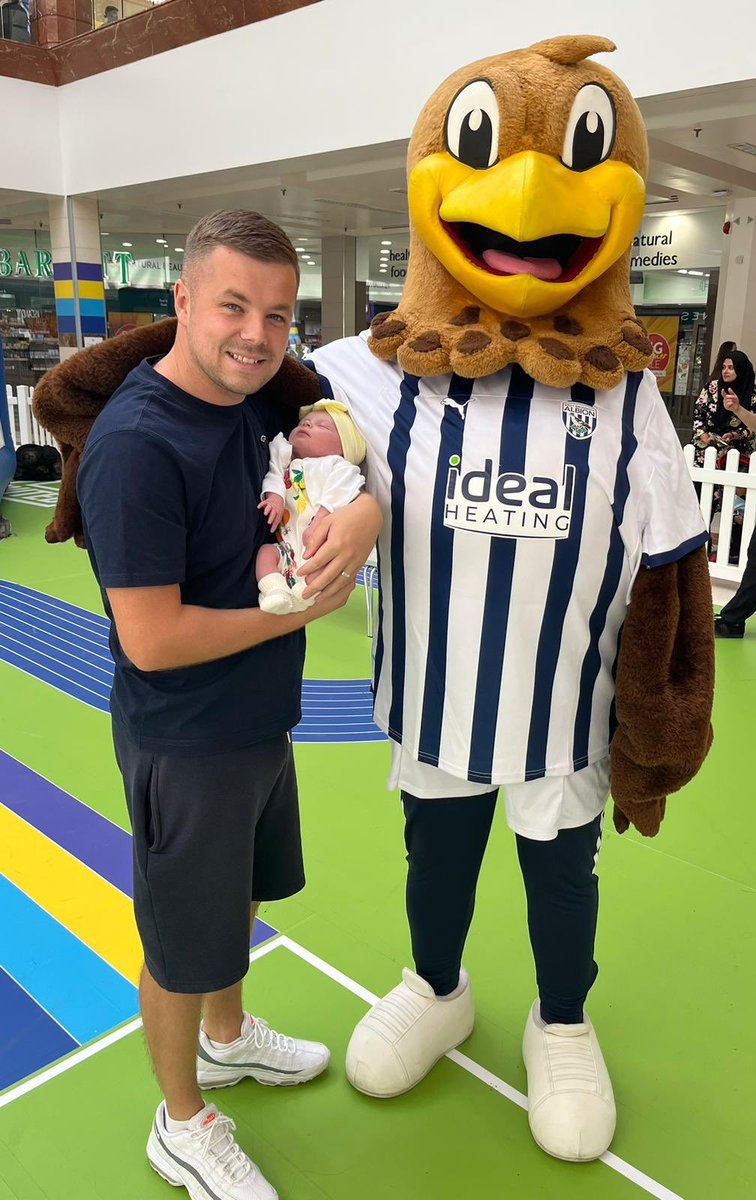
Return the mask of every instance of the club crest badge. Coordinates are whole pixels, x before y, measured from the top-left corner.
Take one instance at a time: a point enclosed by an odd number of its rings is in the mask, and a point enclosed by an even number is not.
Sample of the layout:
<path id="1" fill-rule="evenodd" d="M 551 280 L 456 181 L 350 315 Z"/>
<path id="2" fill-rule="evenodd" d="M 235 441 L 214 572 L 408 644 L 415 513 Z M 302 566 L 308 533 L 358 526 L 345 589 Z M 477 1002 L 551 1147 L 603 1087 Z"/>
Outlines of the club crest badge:
<path id="1" fill-rule="evenodd" d="M 585 440 L 591 437 L 596 427 L 597 421 L 597 413 L 593 407 L 578 403 L 562 402 L 562 419 L 568 434 L 577 440 Z"/>

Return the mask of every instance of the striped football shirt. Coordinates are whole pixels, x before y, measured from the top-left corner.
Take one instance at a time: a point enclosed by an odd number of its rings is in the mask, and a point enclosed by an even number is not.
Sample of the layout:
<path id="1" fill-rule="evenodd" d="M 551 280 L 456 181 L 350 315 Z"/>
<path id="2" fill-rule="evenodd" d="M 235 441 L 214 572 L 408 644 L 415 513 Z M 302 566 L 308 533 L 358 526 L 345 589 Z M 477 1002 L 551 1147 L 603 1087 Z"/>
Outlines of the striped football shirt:
<path id="1" fill-rule="evenodd" d="M 319 348 L 311 358 L 326 394 L 335 386 L 343 395 L 367 443 L 367 489 L 379 502 L 386 518 L 379 542 L 379 625 L 374 648 L 375 720 L 413 758 L 475 783 L 510 783 L 575 772 L 606 757 L 614 726 L 614 680 L 620 635 L 636 572 L 676 560 L 707 541 L 707 533 L 677 437 L 651 372 L 631 373 L 611 391 L 596 392 L 581 384 L 562 391 L 537 383 L 517 365 L 477 381 L 452 375 L 418 378 L 370 354 L 365 334 Z"/>

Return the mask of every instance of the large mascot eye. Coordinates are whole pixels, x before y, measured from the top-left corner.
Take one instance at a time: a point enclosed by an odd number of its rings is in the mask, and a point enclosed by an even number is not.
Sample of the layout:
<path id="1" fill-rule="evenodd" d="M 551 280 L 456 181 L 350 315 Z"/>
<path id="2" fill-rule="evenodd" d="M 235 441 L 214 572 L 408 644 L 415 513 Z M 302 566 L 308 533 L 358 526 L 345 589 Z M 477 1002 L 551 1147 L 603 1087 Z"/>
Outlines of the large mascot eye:
<path id="1" fill-rule="evenodd" d="M 499 105 L 491 85 L 481 78 L 465 86 L 457 95 L 449 109 L 446 125 L 446 141 L 449 152 L 457 159 L 475 169 L 485 169 L 493 166 L 498 159 L 499 125 Z"/>
<path id="2" fill-rule="evenodd" d="M 574 171 L 585 171 L 604 161 L 609 155 L 613 147 L 616 128 L 616 119 L 614 103 L 608 92 L 598 84 L 588 84 L 581 88 L 576 97 L 569 116 L 562 155 L 563 164 Z"/>

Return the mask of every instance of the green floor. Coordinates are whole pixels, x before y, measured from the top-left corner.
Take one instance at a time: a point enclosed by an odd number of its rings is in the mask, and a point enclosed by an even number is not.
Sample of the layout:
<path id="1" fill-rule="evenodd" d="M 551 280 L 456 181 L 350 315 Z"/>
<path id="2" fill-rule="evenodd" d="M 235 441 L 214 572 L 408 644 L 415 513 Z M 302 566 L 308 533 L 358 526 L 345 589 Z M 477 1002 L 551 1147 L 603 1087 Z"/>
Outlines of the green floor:
<path id="1" fill-rule="evenodd" d="M 756 621 L 745 640 L 717 644 L 716 746 L 699 778 L 671 803 L 662 834 L 653 841 L 607 833 L 601 855 L 602 906 L 597 955 L 602 970 L 589 1003 L 614 1080 L 619 1118 L 613 1153 L 662 1186 L 651 1194 L 688 1200 L 752 1200 L 756 1195 L 754 1051 L 756 828 L 749 718 L 756 693 Z M 352 1027 L 366 1007 L 354 994 L 282 947 L 253 963 L 247 983 L 248 1004 L 278 1028 L 330 1042 L 334 1056 L 328 1076 L 302 1089 L 263 1089 L 249 1082 L 222 1094 L 222 1105 L 238 1122 L 240 1139 L 287 1200 L 455 1200 L 470 1197 L 620 1200 L 645 1193 L 603 1162 L 577 1167 L 550 1160 L 532 1144 L 523 1111 L 448 1060 L 411 1094 L 392 1102 L 372 1102 L 351 1090 L 343 1077 L 344 1052 Z M 287 935 L 366 988 L 379 994 L 393 986 L 410 955 L 403 909 L 404 864 L 399 804 L 385 792 L 386 747 L 368 745 L 298 747 L 308 885 L 302 894 L 261 914 Z M 157 1096 L 139 1033 L 134 1033 L 0 1110 L 0 1200 L 140 1200 L 173 1195 L 145 1164 L 143 1148 Z M 526 1087 L 518 1043 L 534 986 L 512 835 L 500 818 L 486 858 L 466 960 L 476 993 L 478 1021 L 464 1053 L 521 1091 Z M 0 743 L 4 749 L 123 826 L 125 817 L 105 716 L 0 663 Z M 45 511 L 8 504 L 17 536 L 0 544 L 0 575 L 100 611 L 85 556 L 71 546 L 49 547 L 40 539 Z M 364 598 L 360 588 L 347 609 L 311 630 L 307 673 L 315 677 L 365 676 L 370 646 L 364 631 Z"/>

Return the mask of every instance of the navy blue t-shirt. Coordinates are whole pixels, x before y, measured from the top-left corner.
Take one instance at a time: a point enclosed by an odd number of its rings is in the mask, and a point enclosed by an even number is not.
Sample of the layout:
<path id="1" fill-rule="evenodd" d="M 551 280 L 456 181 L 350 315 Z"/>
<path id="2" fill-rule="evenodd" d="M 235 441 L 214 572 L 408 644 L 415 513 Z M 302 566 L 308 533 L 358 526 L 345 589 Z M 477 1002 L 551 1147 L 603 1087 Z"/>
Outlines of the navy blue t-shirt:
<path id="1" fill-rule="evenodd" d="M 257 507 L 269 461 L 269 440 L 282 430 L 282 414 L 273 404 L 253 395 L 237 406 L 225 407 L 207 403 L 181 390 L 154 370 L 154 360 L 145 360 L 130 374 L 94 422 L 79 469 L 77 487 L 87 547 L 111 625 L 110 644 L 116 667 L 111 703 L 113 717 L 142 749 L 198 755 L 237 750 L 292 729 L 299 722 L 305 641 L 303 630 L 200 665 L 155 672 L 141 672 L 130 662 L 120 645 L 105 589 L 179 584 L 183 603 L 218 609 L 257 607 L 256 553 L 267 537 L 267 524 Z"/>

